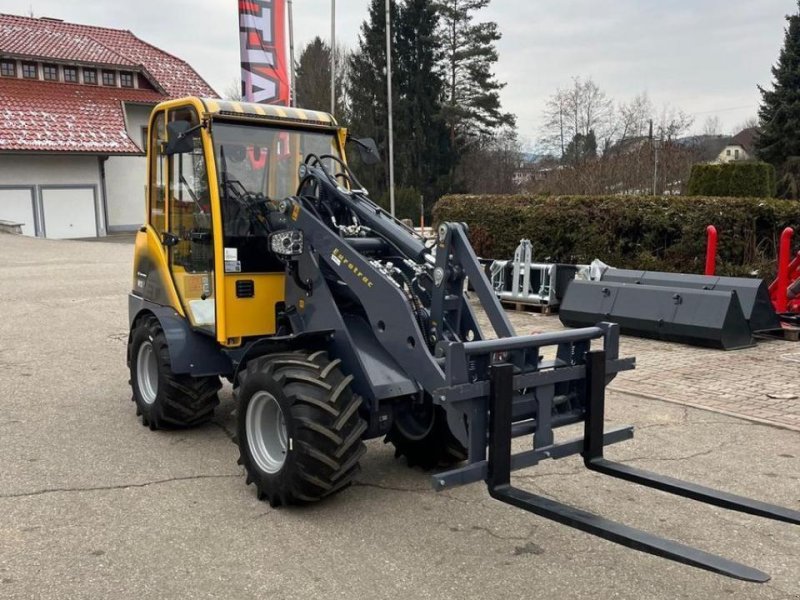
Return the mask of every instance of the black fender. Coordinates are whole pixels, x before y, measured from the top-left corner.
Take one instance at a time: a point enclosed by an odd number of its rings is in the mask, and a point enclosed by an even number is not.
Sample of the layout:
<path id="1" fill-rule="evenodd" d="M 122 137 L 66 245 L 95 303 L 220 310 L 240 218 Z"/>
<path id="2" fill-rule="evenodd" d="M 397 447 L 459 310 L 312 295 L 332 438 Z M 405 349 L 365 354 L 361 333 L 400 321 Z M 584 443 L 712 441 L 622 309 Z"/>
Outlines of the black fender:
<path id="1" fill-rule="evenodd" d="M 146 313 L 152 314 L 158 319 L 167 340 L 172 371 L 177 374 L 188 374 L 195 377 L 208 376 L 231 376 L 235 370 L 230 357 L 223 351 L 212 337 L 193 330 L 187 320 L 172 308 L 160 305 L 133 294 L 129 294 L 129 323 L 131 333 L 137 319 Z M 131 336 L 129 332 L 127 360 L 130 367 L 131 358 L 130 353 Z"/>

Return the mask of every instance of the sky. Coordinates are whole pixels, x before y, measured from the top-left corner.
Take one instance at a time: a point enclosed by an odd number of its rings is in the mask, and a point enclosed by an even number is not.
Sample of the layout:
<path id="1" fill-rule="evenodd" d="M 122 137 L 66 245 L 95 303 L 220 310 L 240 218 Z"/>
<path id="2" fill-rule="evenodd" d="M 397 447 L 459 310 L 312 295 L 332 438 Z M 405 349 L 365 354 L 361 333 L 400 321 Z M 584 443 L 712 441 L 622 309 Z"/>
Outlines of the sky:
<path id="1" fill-rule="evenodd" d="M 500 95 L 505 109 L 516 114 L 521 139 L 534 143 L 547 99 L 557 88 L 568 86 L 573 76 L 590 77 L 614 100 L 625 101 L 645 90 L 658 108 L 668 103 L 695 116 L 694 130 L 700 132 L 708 117 L 719 116 L 723 133 L 731 133 L 739 124 L 756 115 L 760 97 L 756 85 L 768 86 L 783 41 L 784 15 L 797 11 L 797 0 L 546 0 L 492 0 L 490 6 L 478 14 L 478 19 L 496 21 L 503 36 L 498 44 L 499 58 L 495 71 L 499 80 L 507 84 Z M 239 77 L 237 0 L 1 0 L 0 12 L 54 17 L 73 22 L 128 29 L 141 38 L 188 61 L 221 94 Z M 296 51 L 315 36 L 330 38 L 330 0 L 293 0 Z M 366 18 L 368 0 L 339 0 L 336 4 L 337 42 L 355 47 L 361 22 Z"/>

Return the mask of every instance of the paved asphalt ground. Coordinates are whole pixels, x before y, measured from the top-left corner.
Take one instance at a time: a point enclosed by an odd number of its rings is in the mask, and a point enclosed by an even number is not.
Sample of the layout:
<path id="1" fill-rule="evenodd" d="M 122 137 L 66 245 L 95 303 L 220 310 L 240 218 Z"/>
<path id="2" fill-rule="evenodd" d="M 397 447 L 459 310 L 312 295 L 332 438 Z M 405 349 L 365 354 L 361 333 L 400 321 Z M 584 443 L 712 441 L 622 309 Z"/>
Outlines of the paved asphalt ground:
<path id="1" fill-rule="evenodd" d="M 490 499 L 481 484 L 442 493 L 430 492 L 428 474 L 406 468 L 381 441 L 371 442 L 357 484 L 336 497 L 311 508 L 273 510 L 257 500 L 236 464 L 237 450 L 230 440 L 232 400 L 226 389 L 214 424 L 193 431 L 150 432 L 135 418 L 125 363 L 126 295 L 130 285 L 131 245 L 37 240 L 6 235 L 0 239 L 0 598 L 279 598 L 467 598 L 800 599 L 800 528 L 718 509 L 585 472 L 575 458 L 540 465 L 515 476 L 517 485 L 765 570 L 774 578 L 764 586 L 739 582 L 630 550 L 536 517 Z M 609 397 L 608 424 L 636 424 L 637 439 L 608 449 L 611 458 L 800 509 L 800 433 L 670 403 L 614 392 Z M 798 374 L 790 365 L 780 376 L 796 379 Z"/>

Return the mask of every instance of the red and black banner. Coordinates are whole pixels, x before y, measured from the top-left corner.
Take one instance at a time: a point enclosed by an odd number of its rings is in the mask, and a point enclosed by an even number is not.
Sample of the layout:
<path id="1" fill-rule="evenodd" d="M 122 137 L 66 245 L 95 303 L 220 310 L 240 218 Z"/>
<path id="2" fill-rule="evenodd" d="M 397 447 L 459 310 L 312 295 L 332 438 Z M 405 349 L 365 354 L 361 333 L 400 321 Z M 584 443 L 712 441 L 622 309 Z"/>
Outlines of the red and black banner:
<path id="1" fill-rule="evenodd" d="M 267 104 L 289 105 L 290 96 L 285 34 L 285 0 L 239 0 L 240 37 L 242 78 L 242 93 L 245 101 Z"/>

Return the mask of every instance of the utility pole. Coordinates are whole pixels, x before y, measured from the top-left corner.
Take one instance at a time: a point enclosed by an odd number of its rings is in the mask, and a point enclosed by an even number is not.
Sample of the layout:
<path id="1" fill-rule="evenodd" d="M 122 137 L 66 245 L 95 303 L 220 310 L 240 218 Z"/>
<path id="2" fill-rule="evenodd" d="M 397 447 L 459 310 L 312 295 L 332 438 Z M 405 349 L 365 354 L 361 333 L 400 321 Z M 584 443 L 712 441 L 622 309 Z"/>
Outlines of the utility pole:
<path id="1" fill-rule="evenodd" d="M 386 28 L 387 95 L 388 129 L 389 155 L 389 181 L 390 203 L 390 214 L 395 217 L 395 198 L 394 175 L 393 136 L 393 110 L 392 106 L 393 102 L 392 85 L 391 44 L 391 19 L 390 14 L 391 0 L 386 0 L 385 10 Z"/>
<path id="2" fill-rule="evenodd" d="M 290 83 L 290 106 L 296 106 L 296 95 L 295 84 L 296 80 L 295 73 L 294 44 L 293 15 L 293 4 L 292 0 L 287 0 L 288 4 L 288 16 L 289 38 L 289 53 L 290 67 L 289 71 Z"/>
<path id="3" fill-rule="evenodd" d="M 330 110 L 331 114 L 335 114 L 335 88 L 336 66 L 336 47 L 335 16 L 336 10 L 335 8 L 336 4 L 335 0 L 332 0 L 331 5 L 331 45 L 330 49 L 331 57 L 331 106 Z"/>
<path id="4" fill-rule="evenodd" d="M 655 139 L 653 127 L 653 122 L 654 121 L 650 120 L 650 139 L 653 147 L 654 153 L 654 164 L 653 187 L 653 194 L 655 197 L 658 193 L 657 191 L 658 169 L 658 164 L 659 140 Z"/>

